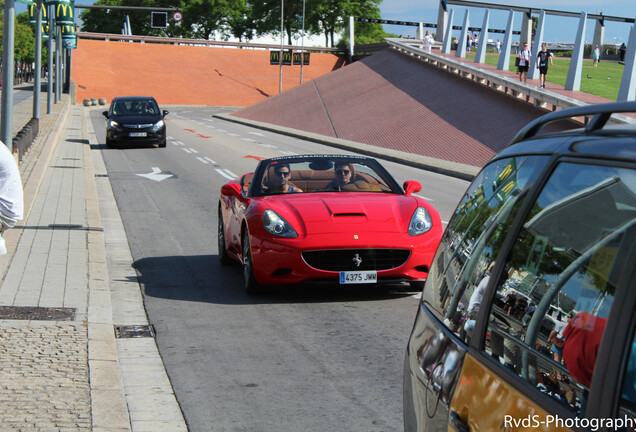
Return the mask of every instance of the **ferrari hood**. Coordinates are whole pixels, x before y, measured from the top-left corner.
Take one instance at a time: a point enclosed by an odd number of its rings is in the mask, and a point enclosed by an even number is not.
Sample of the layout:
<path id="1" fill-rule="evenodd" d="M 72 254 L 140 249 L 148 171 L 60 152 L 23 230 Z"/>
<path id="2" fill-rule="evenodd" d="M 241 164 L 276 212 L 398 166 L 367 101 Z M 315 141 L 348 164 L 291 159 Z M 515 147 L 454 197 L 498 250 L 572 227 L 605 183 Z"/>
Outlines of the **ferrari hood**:
<path id="1" fill-rule="evenodd" d="M 308 235 L 330 233 L 349 232 L 354 224 L 357 232 L 383 232 L 387 233 L 406 232 L 410 220 L 418 204 L 417 198 L 390 194 L 368 193 L 353 194 L 338 192 L 332 193 L 298 194 L 272 197 L 269 207 L 276 211 L 295 227 L 303 226 Z"/>

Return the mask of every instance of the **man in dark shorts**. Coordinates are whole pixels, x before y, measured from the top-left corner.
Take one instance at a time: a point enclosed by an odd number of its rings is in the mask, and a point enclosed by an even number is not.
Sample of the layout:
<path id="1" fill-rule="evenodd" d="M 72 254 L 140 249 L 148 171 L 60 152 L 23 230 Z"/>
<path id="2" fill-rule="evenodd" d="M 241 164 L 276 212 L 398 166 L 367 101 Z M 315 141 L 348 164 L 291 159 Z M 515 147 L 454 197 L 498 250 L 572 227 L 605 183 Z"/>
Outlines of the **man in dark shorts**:
<path id="1" fill-rule="evenodd" d="M 547 50 L 547 46 L 545 42 L 541 44 L 541 50 L 538 54 L 536 64 L 540 72 L 540 78 L 541 88 L 545 88 L 546 77 L 548 69 L 548 60 L 551 66 L 552 64 L 553 66 L 552 53 Z"/>
<path id="2" fill-rule="evenodd" d="M 528 42 L 524 42 L 522 50 L 518 52 L 519 62 L 518 69 L 520 81 L 527 83 L 527 73 L 529 69 L 530 61 L 531 54 L 528 48 Z"/>

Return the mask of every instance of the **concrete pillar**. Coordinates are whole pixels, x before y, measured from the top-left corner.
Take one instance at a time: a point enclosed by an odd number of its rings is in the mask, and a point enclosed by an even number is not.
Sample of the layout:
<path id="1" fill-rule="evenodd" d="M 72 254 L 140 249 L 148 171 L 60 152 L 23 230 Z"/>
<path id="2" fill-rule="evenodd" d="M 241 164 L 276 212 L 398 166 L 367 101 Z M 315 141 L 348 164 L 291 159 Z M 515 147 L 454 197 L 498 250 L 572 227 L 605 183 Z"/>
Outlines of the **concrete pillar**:
<path id="1" fill-rule="evenodd" d="M 423 23 L 420 22 L 418 28 L 416 32 L 416 39 L 423 40 L 425 34 L 423 26 Z"/>
<path id="2" fill-rule="evenodd" d="M 628 49 L 625 58 L 624 70 L 618 94 L 617 101 L 634 101 L 636 98 L 636 50 L 632 48 L 633 49 Z M 631 28 L 627 45 L 629 47 L 636 47 L 636 30 L 634 26 Z"/>
<path id="3" fill-rule="evenodd" d="M 581 11 L 580 21 L 575 42 L 575 45 L 572 53 L 572 57 L 565 86 L 565 90 L 579 91 L 580 89 L 584 49 L 584 42 L 586 27 L 587 13 Z"/>
<path id="4" fill-rule="evenodd" d="M 520 49 L 524 43 L 526 42 L 530 45 L 532 41 L 532 19 L 530 11 L 522 13 L 522 26 L 520 38 Z"/>
<path id="5" fill-rule="evenodd" d="M 442 42 L 446 36 L 447 28 L 448 27 L 452 28 L 452 18 L 449 25 L 448 9 L 445 1 L 440 0 L 440 3 L 438 11 L 438 18 L 437 23 L 435 41 Z M 452 15 L 452 9 L 451 11 L 451 17 Z"/>
<path id="6" fill-rule="evenodd" d="M 540 16 L 538 22 L 537 29 L 531 51 L 531 64 L 529 68 L 528 75 L 528 79 L 536 79 L 540 76 L 539 71 L 536 66 L 537 58 L 538 54 L 541 49 L 541 45 L 543 41 L 544 30 L 545 16 L 545 11 L 541 10 Z"/>
<path id="7" fill-rule="evenodd" d="M 461 58 L 465 58 L 466 56 L 467 39 L 469 23 L 469 11 L 470 10 L 466 9 L 463 27 L 460 37 L 459 44 L 456 53 L 456 57 Z"/>
<path id="8" fill-rule="evenodd" d="M 454 11 L 455 10 L 451 9 L 447 24 L 446 30 L 444 34 L 443 44 L 442 49 L 442 53 L 447 54 L 451 53 L 452 39 L 452 32 Z M 439 26 L 438 29 L 439 32 Z"/>
<path id="9" fill-rule="evenodd" d="M 514 11 L 510 10 L 509 16 L 501 52 L 499 57 L 498 66 L 497 70 L 509 70 L 510 56 L 512 39 L 514 16 Z"/>
<path id="10" fill-rule="evenodd" d="M 486 9 L 484 15 L 484 19 L 479 36 L 479 44 L 475 59 L 475 63 L 485 63 L 486 52 L 488 37 L 489 15 L 489 11 L 490 10 Z"/>
<path id="11" fill-rule="evenodd" d="M 598 45 L 601 52 L 601 57 L 603 53 L 604 35 L 605 27 L 603 18 L 596 20 L 593 42 L 592 50 L 594 45 Z"/>

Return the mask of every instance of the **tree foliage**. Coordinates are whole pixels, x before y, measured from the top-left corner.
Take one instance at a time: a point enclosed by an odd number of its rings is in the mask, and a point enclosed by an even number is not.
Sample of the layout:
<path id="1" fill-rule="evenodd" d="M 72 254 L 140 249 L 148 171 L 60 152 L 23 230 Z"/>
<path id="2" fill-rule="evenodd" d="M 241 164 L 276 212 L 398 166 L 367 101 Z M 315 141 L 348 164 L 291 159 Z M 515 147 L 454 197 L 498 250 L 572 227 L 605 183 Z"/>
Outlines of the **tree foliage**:
<path id="1" fill-rule="evenodd" d="M 32 63 L 35 59 L 35 41 L 34 30 L 29 24 L 29 20 L 28 13 L 24 12 L 16 15 L 14 34 L 14 61 L 19 62 Z M 4 38 L 4 1 L 0 1 L 0 55 L 2 54 Z M 43 59 L 46 59 L 46 50 L 43 43 L 42 52 Z"/>
<path id="2" fill-rule="evenodd" d="M 380 18 L 379 4 L 383 0 L 303 0 L 232 0 L 162 0 L 159 5 L 175 7 L 183 12 L 183 21 L 176 23 L 170 20 L 166 31 L 150 28 L 149 11 L 133 11 L 86 9 L 80 14 L 83 24 L 82 31 L 109 33 L 120 33 L 127 15 L 134 35 L 163 35 L 176 37 L 210 39 L 218 37 L 223 38 L 235 37 L 242 41 L 251 40 L 254 36 L 270 34 L 280 36 L 281 30 L 281 5 L 282 13 L 283 35 L 287 44 L 292 44 L 292 40 L 300 36 L 303 28 L 303 2 L 305 9 L 305 34 L 325 35 L 325 46 L 334 46 L 335 35 L 344 30 L 348 24 L 349 15 L 364 18 Z M 382 42 L 387 35 L 379 24 L 356 23 L 356 43 Z M 124 6 L 157 6 L 159 2 L 152 0 L 99 0 L 94 4 Z"/>

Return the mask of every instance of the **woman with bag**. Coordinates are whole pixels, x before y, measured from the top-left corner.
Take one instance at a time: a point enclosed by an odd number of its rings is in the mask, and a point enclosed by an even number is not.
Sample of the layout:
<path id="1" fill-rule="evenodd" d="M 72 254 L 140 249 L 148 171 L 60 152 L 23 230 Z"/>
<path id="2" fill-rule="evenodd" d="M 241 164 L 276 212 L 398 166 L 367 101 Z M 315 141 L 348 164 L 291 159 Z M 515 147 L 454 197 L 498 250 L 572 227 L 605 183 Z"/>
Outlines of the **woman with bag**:
<path id="1" fill-rule="evenodd" d="M 518 65 L 518 69 L 520 81 L 527 83 L 527 74 L 529 67 L 531 54 L 528 48 L 528 43 L 524 41 L 523 49 L 519 52 L 517 56 L 519 60 Z"/>

